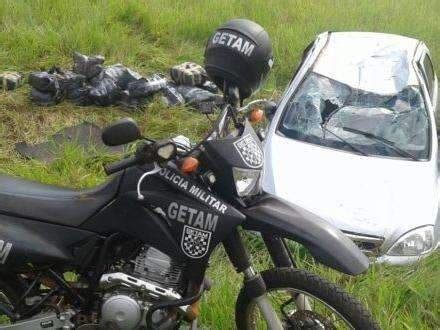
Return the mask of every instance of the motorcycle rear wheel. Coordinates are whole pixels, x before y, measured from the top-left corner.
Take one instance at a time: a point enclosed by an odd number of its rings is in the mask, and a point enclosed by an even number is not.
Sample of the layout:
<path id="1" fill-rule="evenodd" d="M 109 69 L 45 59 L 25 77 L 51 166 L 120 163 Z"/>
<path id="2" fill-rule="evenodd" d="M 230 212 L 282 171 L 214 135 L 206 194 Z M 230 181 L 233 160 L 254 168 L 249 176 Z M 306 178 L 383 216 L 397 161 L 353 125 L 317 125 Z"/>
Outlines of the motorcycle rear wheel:
<path id="1" fill-rule="evenodd" d="M 0 310 L 0 326 L 4 324 L 9 322 L 9 317 L 2 312 L 2 308 L 6 308 L 11 311 L 13 310 L 15 306 L 19 299 L 19 285 L 14 285 L 14 282 L 0 279 L 0 305 L 1 303 Z"/>
<path id="2" fill-rule="evenodd" d="M 262 272 L 261 274 L 266 284 L 268 297 L 273 305 L 277 305 L 280 300 L 284 300 L 281 306 L 273 306 L 281 319 L 284 329 L 380 329 L 370 313 L 359 300 L 350 295 L 334 284 L 316 275 L 304 270 L 289 268 L 277 268 Z M 236 308 L 236 324 L 238 329 L 266 329 L 266 325 L 254 300 L 249 298 L 244 289 L 242 289 L 237 299 Z M 307 310 L 300 310 L 297 306 L 293 297 L 299 297 L 306 297 L 309 304 Z M 288 312 L 284 310 L 291 304 L 294 308 Z"/>

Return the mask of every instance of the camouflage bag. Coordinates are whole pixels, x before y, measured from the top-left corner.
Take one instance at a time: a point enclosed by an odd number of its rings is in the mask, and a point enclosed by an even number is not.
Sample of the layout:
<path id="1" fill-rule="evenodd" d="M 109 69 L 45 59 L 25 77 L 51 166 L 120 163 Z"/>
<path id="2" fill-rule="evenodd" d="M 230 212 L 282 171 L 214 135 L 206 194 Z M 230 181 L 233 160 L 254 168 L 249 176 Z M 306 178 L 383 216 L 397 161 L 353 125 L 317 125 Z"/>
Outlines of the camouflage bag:
<path id="1" fill-rule="evenodd" d="M 22 75 L 17 72 L 2 72 L 4 73 L 0 73 L 0 87 L 4 90 L 13 90 L 19 87 L 22 83 L 23 79 Z"/>
<path id="2" fill-rule="evenodd" d="M 191 62 L 185 62 L 181 64 L 172 67 L 170 71 L 170 75 L 173 80 L 177 85 L 198 86 L 202 86 L 205 82 L 207 80 L 207 76 L 206 72 L 203 67 L 195 63 Z"/>

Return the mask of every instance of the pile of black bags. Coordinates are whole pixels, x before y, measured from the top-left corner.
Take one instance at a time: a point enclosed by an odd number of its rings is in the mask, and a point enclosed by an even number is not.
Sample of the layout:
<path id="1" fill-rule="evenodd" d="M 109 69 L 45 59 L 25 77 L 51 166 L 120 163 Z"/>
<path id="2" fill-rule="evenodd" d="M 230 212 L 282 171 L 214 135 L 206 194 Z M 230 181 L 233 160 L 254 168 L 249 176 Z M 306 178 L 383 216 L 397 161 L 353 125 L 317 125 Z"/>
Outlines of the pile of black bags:
<path id="1" fill-rule="evenodd" d="M 209 113 L 223 100 L 215 85 L 209 81 L 203 68 L 196 64 L 187 62 L 172 68 L 170 74 L 173 81 L 170 81 L 160 74 L 154 74 L 144 78 L 138 73 L 120 64 L 104 67 L 104 56 L 87 56 L 76 52 L 73 57 L 74 64 L 72 70 L 65 70 L 58 67 L 54 67 L 48 71 L 30 73 L 28 81 L 32 88 L 31 93 L 31 100 L 37 104 L 47 106 L 54 105 L 66 99 L 78 105 L 96 105 L 100 106 L 121 105 L 131 109 L 147 102 L 151 96 L 161 92 L 163 101 L 169 106 L 173 106 L 186 104 L 194 107 L 205 113 Z"/>

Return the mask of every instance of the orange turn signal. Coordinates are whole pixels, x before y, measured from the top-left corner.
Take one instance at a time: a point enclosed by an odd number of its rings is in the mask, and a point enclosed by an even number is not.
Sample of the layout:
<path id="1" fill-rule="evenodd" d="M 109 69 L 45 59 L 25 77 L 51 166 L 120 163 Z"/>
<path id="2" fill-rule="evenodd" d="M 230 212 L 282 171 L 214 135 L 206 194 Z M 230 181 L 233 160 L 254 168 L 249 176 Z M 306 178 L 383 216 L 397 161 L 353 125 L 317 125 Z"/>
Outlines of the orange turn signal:
<path id="1" fill-rule="evenodd" d="M 199 163 L 198 159 L 193 157 L 185 157 L 181 165 L 181 171 L 186 174 L 189 174 L 194 172 L 198 169 Z"/>
<path id="2" fill-rule="evenodd" d="M 264 111 L 258 108 L 253 110 L 252 110 L 249 115 L 249 120 L 253 123 L 258 123 L 262 121 L 264 117 Z"/>

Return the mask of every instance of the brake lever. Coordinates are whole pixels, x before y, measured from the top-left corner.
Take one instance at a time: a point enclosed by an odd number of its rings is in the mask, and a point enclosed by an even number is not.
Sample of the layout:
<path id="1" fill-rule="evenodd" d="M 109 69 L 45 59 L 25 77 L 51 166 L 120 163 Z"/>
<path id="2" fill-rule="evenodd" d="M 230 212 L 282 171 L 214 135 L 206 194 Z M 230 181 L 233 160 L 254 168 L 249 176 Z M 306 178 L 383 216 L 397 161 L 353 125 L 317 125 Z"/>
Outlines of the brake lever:
<path id="1" fill-rule="evenodd" d="M 146 172 L 142 175 L 138 181 L 137 186 L 137 196 L 138 200 L 144 200 L 144 195 L 142 195 L 141 190 L 141 185 L 145 178 L 151 175 L 153 175 L 157 173 L 161 170 L 161 167 L 156 163 L 158 162 L 154 162 L 154 168 L 150 171 Z"/>

